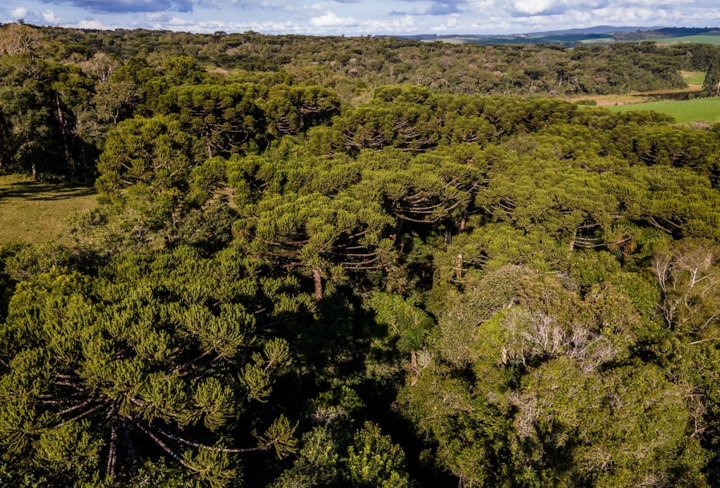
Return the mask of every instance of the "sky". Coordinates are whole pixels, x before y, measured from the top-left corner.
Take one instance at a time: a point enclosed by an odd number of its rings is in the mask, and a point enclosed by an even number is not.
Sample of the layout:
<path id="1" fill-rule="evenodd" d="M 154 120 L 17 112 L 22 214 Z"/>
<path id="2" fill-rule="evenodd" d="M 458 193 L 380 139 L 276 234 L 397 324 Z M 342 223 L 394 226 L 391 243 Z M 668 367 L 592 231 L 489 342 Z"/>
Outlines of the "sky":
<path id="1" fill-rule="evenodd" d="M 22 19 L 29 24 L 101 29 L 142 28 L 211 33 L 218 31 L 243 32 L 250 30 L 266 34 L 356 35 L 467 34 L 499 34 L 522 33 L 602 25 L 625 26 L 668 26 L 703 27 L 720 25 L 720 0 L 0 0 L 0 22 L 10 22 Z"/>

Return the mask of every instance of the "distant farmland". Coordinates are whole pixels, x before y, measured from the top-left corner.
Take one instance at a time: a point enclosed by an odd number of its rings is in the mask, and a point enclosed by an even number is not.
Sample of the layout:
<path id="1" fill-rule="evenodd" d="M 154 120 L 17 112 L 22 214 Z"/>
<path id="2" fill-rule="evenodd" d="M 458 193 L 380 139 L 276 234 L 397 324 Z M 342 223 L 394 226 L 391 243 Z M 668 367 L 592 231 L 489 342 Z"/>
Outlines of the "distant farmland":
<path id="1" fill-rule="evenodd" d="M 720 35 L 694 35 L 690 36 L 685 36 L 681 37 L 669 38 L 649 39 L 652 41 L 663 44 L 691 43 L 700 43 L 716 45 L 720 45 Z"/>
<path id="2" fill-rule="evenodd" d="M 652 102 L 604 107 L 615 112 L 625 112 L 643 110 L 650 110 L 673 116 L 678 123 L 687 123 L 705 121 L 703 122 L 714 123 L 720 122 L 720 97 L 715 97 L 711 98 L 699 99 L 685 101 L 668 101 Z"/>
<path id="3" fill-rule="evenodd" d="M 675 37 L 662 37 L 632 40 L 616 40 L 611 32 L 607 34 L 571 34 L 539 35 L 479 36 L 460 36 L 434 37 L 421 40 L 428 42 L 440 41 L 452 44 L 467 44 L 472 43 L 485 45 L 490 44 L 559 44 L 570 46 L 581 44 L 585 45 L 602 44 L 610 44 L 618 42 L 655 42 L 661 44 L 694 43 L 720 45 L 720 34 L 704 34 Z"/>
<path id="4" fill-rule="evenodd" d="M 429 39 L 425 39 L 425 41 L 441 41 L 452 44 L 467 44 L 472 43 L 485 45 L 486 44 L 577 44 L 607 44 L 615 42 L 611 34 L 568 34 L 566 35 L 526 36 L 501 36 L 493 37 L 471 36 L 441 37 Z"/>

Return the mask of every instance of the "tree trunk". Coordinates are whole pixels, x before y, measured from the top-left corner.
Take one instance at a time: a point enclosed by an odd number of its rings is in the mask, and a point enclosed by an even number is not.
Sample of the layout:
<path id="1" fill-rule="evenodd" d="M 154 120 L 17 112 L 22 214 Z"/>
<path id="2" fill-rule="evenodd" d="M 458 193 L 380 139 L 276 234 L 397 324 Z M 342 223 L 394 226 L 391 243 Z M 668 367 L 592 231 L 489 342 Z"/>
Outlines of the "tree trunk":
<path id="1" fill-rule="evenodd" d="M 129 429 L 125 420 L 123 422 L 123 430 L 124 442 L 127 452 L 128 456 L 130 457 L 130 461 L 133 463 L 136 461 L 137 457 L 131 437 Z"/>
<path id="2" fill-rule="evenodd" d="M 109 445 L 108 460 L 106 470 L 106 476 L 110 477 L 114 476 L 116 467 L 117 455 L 117 432 L 116 427 L 114 421 L 111 427 L 110 443 Z"/>
<path id="3" fill-rule="evenodd" d="M 319 311 L 322 307 L 323 295 L 322 282 L 322 278 L 319 269 L 315 268 L 313 271 L 314 286 L 315 296 L 315 300 Z"/>
<path id="4" fill-rule="evenodd" d="M 63 142 L 64 150 L 66 161 L 72 168 L 73 172 L 75 172 L 75 166 L 72 157 L 68 141 L 64 118 L 63 112 L 61 106 L 59 94 L 57 91 L 55 94 L 57 110 L 58 114 L 58 118 L 60 125 L 60 130 Z"/>
<path id="5" fill-rule="evenodd" d="M 416 351 L 412 350 L 411 353 L 411 359 L 410 372 L 411 376 L 410 385 L 413 386 L 417 383 L 419 374 L 418 373 L 417 356 Z"/>
<path id="6" fill-rule="evenodd" d="M 208 157 L 211 158 L 213 157 L 212 149 L 210 141 L 210 136 L 208 131 L 205 132 L 206 141 L 206 145 L 208 153 Z"/>

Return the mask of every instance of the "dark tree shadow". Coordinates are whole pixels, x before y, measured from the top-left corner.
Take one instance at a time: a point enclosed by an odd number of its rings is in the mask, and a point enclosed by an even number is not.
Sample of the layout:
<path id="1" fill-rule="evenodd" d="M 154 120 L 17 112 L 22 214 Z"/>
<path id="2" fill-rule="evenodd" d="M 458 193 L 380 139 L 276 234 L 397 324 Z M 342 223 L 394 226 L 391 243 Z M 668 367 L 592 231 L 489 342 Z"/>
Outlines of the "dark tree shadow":
<path id="1" fill-rule="evenodd" d="M 679 91 L 662 92 L 664 91 L 656 92 L 651 92 L 631 95 L 631 97 L 645 98 L 650 97 L 654 101 L 685 101 L 695 99 L 703 91 L 685 91 L 677 90 Z"/>
<path id="2" fill-rule="evenodd" d="M 16 198 L 20 199 L 42 201 L 56 201 L 79 197 L 94 195 L 96 192 L 92 187 L 80 186 L 64 183 L 52 183 L 28 181 L 11 183 L 8 187 L 0 188 L 0 200 Z"/>

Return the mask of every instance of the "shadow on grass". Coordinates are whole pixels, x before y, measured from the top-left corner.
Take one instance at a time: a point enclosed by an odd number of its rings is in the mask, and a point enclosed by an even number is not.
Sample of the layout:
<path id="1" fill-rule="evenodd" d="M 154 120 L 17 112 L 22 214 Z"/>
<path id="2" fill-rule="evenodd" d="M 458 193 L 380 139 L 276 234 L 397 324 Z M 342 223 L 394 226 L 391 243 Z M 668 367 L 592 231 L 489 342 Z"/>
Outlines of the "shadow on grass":
<path id="1" fill-rule="evenodd" d="M 664 91 L 656 92 L 646 92 L 630 96 L 634 97 L 650 98 L 653 101 L 681 101 L 695 99 L 703 91 L 693 91 L 677 90 L 679 91 L 663 92 Z"/>
<path id="2" fill-rule="evenodd" d="M 0 188 L 0 201 L 15 198 L 28 200 L 45 201 L 55 201 L 93 195 L 97 192 L 91 187 L 77 186 L 68 184 L 58 183 L 49 183 L 29 181 L 15 182 Z"/>

